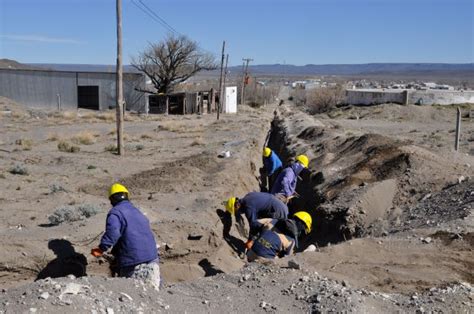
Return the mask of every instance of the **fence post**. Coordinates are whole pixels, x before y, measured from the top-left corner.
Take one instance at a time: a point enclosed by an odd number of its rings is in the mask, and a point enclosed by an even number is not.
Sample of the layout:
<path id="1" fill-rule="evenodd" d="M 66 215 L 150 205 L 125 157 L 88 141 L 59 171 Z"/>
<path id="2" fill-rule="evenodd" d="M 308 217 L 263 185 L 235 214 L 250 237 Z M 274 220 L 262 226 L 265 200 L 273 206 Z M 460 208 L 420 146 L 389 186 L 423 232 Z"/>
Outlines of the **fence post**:
<path id="1" fill-rule="evenodd" d="M 461 111 L 459 107 L 457 109 L 456 132 L 455 133 L 455 151 L 458 151 L 459 149 L 459 144 L 461 124 Z"/>
<path id="2" fill-rule="evenodd" d="M 59 93 L 57 95 L 57 101 L 58 111 L 61 111 L 61 97 Z"/>

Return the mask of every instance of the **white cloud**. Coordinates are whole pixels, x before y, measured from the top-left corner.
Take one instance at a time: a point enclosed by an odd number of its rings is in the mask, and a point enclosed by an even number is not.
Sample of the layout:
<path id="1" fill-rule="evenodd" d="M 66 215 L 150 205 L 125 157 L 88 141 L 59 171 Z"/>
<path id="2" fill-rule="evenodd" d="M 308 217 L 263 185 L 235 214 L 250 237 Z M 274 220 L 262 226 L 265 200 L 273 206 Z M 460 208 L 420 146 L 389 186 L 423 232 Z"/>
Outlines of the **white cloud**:
<path id="1" fill-rule="evenodd" d="M 45 36 L 33 35 L 0 35 L 0 39 L 1 38 L 8 40 L 17 41 L 34 42 L 47 43 L 70 44 L 81 44 L 84 42 L 73 39 L 67 38 L 58 38 Z"/>

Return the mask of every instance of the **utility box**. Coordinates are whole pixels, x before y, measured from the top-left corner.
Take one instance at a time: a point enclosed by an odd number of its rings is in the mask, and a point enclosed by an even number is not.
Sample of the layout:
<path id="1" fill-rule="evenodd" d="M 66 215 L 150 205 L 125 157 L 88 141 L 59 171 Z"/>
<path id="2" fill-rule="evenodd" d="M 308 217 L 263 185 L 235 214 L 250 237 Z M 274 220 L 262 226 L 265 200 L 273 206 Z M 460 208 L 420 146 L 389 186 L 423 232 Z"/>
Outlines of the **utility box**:
<path id="1" fill-rule="evenodd" d="M 237 86 L 231 86 L 225 88 L 225 98 L 224 109 L 224 113 L 237 113 Z"/>

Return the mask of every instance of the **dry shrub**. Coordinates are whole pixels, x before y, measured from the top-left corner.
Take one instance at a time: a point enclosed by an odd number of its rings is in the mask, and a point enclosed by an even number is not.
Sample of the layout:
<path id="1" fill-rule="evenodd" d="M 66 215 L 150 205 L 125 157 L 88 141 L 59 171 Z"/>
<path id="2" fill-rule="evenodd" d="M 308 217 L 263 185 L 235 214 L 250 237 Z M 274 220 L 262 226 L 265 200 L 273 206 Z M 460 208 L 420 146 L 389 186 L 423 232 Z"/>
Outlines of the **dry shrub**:
<path id="1" fill-rule="evenodd" d="M 67 120 L 72 120 L 76 118 L 77 116 L 77 112 L 68 111 L 65 111 L 61 112 L 57 115 L 55 115 L 56 117 L 61 118 Z"/>
<path id="2" fill-rule="evenodd" d="M 26 114 L 22 113 L 23 112 L 19 112 L 13 111 L 15 112 L 12 112 L 10 116 L 13 118 L 18 119 L 26 117 Z"/>
<path id="3" fill-rule="evenodd" d="M 10 173 L 16 175 L 28 175 L 29 173 L 28 169 L 24 166 L 19 164 L 17 164 L 9 170 Z"/>
<path id="4" fill-rule="evenodd" d="M 31 150 L 33 145 L 33 141 L 30 139 L 19 139 L 15 141 L 15 144 L 21 146 L 21 149 L 24 150 Z"/>
<path id="5" fill-rule="evenodd" d="M 109 152 L 118 152 L 118 149 L 116 145 L 114 144 L 109 144 L 111 145 L 107 145 L 104 149 L 104 151 Z"/>
<path id="6" fill-rule="evenodd" d="M 79 116 L 81 119 L 86 120 L 92 120 L 96 118 L 96 113 L 94 112 L 87 112 L 85 113 L 80 113 Z"/>
<path id="7" fill-rule="evenodd" d="M 194 146 L 204 145 L 204 142 L 202 138 L 200 137 L 197 138 L 192 141 L 194 142 L 190 142 L 192 143 L 189 145 Z"/>
<path id="8" fill-rule="evenodd" d="M 80 147 L 73 145 L 65 141 L 60 141 L 57 146 L 59 151 L 66 152 L 75 153 L 80 151 Z"/>
<path id="9" fill-rule="evenodd" d="M 52 133 L 48 135 L 47 141 L 58 141 L 62 138 L 56 133 Z"/>
<path id="10" fill-rule="evenodd" d="M 245 93 L 245 98 L 246 102 L 250 107 L 257 108 L 274 101 L 278 95 L 279 87 L 275 86 L 262 86 L 253 84 L 249 84 L 246 88 Z"/>
<path id="11" fill-rule="evenodd" d="M 142 144 L 126 144 L 125 146 L 125 150 L 130 151 L 140 151 L 144 149 L 144 145 Z"/>
<path id="12" fill-rule="evenodd" d="M 307 91 L 304 89 L 300 87 L 295 88 L 290 91 L 290 96 L 288 99 L 289 101 L 293 101 L 296 105 L 304 105 L 306 102 L 306 95 Z"/>
<path id="13" fill-rule="evenodd" d="M 115 112 L 104 112 L 106 113 L 101 113 L 97 114 L 96 118 L 100 120 L 108 122 L 112 122 L 115 121 Z"/>
<path id="14" fill-rule="evenodd" d="M 319 88 L 308 91 L 306 99 L 306 105 L 308 108 L 310 114 L 316 114 L 330 111 L 336 107 L 336 106 L 344 101 L 345 97 L 345 92 L 343 86 L 338 86 L 332 87 Z"/>
<path id="15" fill-rule="evenodd" d="M 152 139 L 153 137 L 147 134 L 143 134 L 139 137 L 142 139 Z"/>
<path id="16" fill-rule="evenodd" d="M 95 133 L 93 133 L 89 131 L 81 131 L 81 132 L 71 138 L 72 141 L 77 144 L 90 145 L 94 143 L 95 143 Z"/>
<path id="17" fill-rule="evenodd" d="M 83 204 L 75 206 L 65 206 L 57 208 L 52 215 L 48 216 L 48 219 L 51 225 L 58 225 L 64 222 L 71 222 L 83 220 L 87 218 L 91 217 L 95 215 L 101 211 L 101 209 L 95 205 L 87 204 Z"/>
<path id="18" fill-rule="evenodd" d="M 184 125 L 176 121 L 166 121 L 159 125 L 157 130 L 160 131 L 160 130 L 165 131 L 180 133 L 185 131 L 185 129 Z"/>

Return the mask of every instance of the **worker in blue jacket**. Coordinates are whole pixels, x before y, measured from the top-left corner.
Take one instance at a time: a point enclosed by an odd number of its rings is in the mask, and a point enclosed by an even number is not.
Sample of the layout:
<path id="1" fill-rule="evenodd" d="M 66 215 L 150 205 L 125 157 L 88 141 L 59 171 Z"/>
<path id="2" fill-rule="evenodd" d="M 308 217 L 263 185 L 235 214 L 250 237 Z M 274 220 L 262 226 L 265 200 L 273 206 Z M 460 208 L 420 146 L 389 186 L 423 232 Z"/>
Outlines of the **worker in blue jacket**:
<path id="1" fill-rule="evenodd" d="M 226 203 L 226 210 L 232 215 L 239 215 L 244 214 L 248 221 L 250 229 L 248 240 L 245 247 L 250 246 L 252 238 L 259 232 L 262 225 L 258 220 L 263 218 L 286 219 L 288 215 L 288 209 L 287 205 L 270 193 L 260 192 L 250 192 L 242 198 L 230 197 Z"/>
<path id="2" fill-rule="evenodd" d="M 278 176 L 280 172 L 282 169 L 282 163 L 280 159 L 277 154 L 268 147 L 263 148 L 263 160 L 264 168 L 266 175 L 268 183 L 268 190 L 270 191 L 273 185 L 275 180 Z"/>
<path id="3" fill-rule="evenodd" d="M 287 203 L 291 198 L 296 196 L 296 186 L 298 177 L 302 170 L 308 167 L 309 163 L 308 157 L 304 155 L 300 155 L 295 158 L 297 160 L 281 171 L 276 180 L 271 190 L 271 194 L 281 196 Z"/>
<path id="4" fill-rule="evenodd" d="M 112 248 L 112 253 L 115 257 L 118 269 L 118 275 L 121 277 L 130 277 L 134 278 L 144 276 L 137 273 L 141 272 L 146 273 L 149 277 L 144 279 L 149 281 L 157 289 L 159 289 L 159 258 L 158 251 L 153 233 L 151 229 L 149 221 L 139 209 L 132 205 L 129 199 L 129 193 L 126 187 L 118 183 L 111 186 L 109 193 L 109 199 L 113 207 L 108 213 L 106 221 L 106 229 L 101 239 L 99 246 L 91 250 L 91 254 L 96 257 L 102 256 L 104 252 Z"/>
<path id="5" fill-rule="evenodd" d="M 272 260 L 278 257 L 281 257 L 293 254 L 294 248 L 298 246 L 298 238 L 303 234 L 310 234 L 312 226 L 312 218 L 310 214 L 304 211 L 298 211 L 291 219 L 261 219 L 260 221 L 263 225 L 262 230 L 250 248 L 247 252 L 247 259 L 249 262 L 256 261 L 261 261 Z"/>

